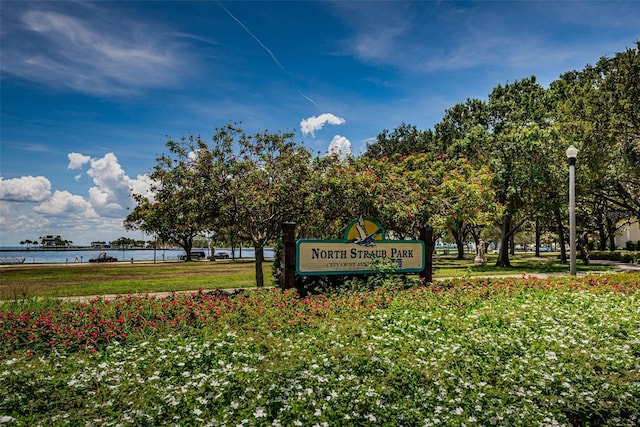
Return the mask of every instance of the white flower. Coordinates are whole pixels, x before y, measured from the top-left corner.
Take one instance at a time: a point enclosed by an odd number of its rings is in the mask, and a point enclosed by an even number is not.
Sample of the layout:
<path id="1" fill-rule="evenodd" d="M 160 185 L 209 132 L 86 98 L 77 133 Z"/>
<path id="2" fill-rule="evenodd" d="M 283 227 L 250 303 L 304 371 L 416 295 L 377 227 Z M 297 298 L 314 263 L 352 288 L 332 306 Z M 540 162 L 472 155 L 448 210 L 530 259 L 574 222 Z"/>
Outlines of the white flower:
<path id="1" fill-rule="evenodd" d="M 233 401 L 232 403 L 231 401 L 231 406 L 233 409 L 237 409 L 239 407 L 239 403 L 235 401 Z"/>
<path id="2" fill-rule="evenodd" d="M 372 422 L 376 422 L 377 421 L 376 417 L 372 414 L 368 414 L 364 417 L 367 419 Z"/>
<path id="3" fill-rule="evenodd" d="M 0 424 L 7 423 L 11 422 L 15 420 L 16 419 L 10 416 L 0 416 Z"/>
<path id="4" fill-rule="evenodd" d="M 255 418 L 259 418 L 266 417 L 266 415 L 267 415 L 264 407 L 258 407 L 254 413 L 255 414 L 253 414 Z"/>
<path id="5" fill-rule="evenodd" d="M 197 416 L 198 416 L 202 415 L 203 411 L 201 409 L 197 408 L 196 407 L 193 411 L 193 413 Z"/>

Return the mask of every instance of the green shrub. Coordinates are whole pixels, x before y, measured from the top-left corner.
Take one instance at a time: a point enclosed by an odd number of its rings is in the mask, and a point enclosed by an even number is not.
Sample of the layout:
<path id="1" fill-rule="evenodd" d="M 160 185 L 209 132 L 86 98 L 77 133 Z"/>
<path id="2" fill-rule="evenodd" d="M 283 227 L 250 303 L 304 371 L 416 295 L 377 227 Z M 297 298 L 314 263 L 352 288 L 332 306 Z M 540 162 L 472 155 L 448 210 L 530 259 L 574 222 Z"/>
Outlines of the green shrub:
<path id="1" fill-rule="evenodd" d="M 640 253 L 636 251 L 635 252 L 629 251 L 594 251 L 590 253 L 590 259 L 597 260 L 607 260 L 620 262 L 625 263 L 638 263 L 640 260 Z"/>
<path id="2" fill-rule="evenodd" d="M 626 249 L 630 251 L 640 251 L 640 240 L 636 240 L 638 241 L 627 241 L 626 244 Z"/>

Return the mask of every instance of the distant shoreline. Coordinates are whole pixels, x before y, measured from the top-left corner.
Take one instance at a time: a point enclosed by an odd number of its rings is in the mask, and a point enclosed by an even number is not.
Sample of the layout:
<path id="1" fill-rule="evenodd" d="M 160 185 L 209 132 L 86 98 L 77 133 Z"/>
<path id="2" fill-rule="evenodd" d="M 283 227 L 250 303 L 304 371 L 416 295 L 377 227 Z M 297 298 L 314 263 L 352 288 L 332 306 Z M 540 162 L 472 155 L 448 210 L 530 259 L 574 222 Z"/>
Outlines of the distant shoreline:
<path id="1" fill-rule="evenodd" d="M 55 248 L 51 247 L 26 248 L 0 248 L 0 252 L 23 252 L 27 253 L 32 252 L 55 251 L 55 252 L 76 251 L 93 251 L 97 252 L 114 251 L 122 251 L 122 247 L 101 248 L 83 247 L 77 246 L 79 247 L 71 247 Z M 126 251 L 144 251 L 153 250 L 153 248 L 126 248 Z M 182 250 L 177 248 L 157 248 L 158 251 L 163 250 Z"/>

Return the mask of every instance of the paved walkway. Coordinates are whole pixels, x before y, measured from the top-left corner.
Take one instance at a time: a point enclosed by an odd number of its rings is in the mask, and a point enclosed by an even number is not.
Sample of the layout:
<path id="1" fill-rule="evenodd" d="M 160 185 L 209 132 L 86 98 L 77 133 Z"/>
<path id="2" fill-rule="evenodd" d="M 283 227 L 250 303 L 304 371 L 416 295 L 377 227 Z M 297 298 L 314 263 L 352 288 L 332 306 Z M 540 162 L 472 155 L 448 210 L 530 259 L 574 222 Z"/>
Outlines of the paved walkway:
<path id="1" fill-rule="evenodd" d="M 629 272 L 640 271 L 640 264 L 634 264 L 622 263 L 614 261 L 602 260 L 591 260 L 591 264 L 600 265 L 609 265 L 609 266 L 613 265 L 619 267 L 620 271 L 625 272 Z"/>

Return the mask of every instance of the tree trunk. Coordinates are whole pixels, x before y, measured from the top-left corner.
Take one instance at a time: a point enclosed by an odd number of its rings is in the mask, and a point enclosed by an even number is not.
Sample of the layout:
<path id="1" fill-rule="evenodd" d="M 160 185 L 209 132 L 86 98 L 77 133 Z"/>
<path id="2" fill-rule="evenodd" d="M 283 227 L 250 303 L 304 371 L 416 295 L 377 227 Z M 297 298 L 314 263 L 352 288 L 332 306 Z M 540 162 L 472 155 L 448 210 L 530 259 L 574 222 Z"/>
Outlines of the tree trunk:
<path id="1" fill-rule="evenodd" d="M 509 240 L 509 254 L 513 256 L 514 254 L 515 256 L 515 244 L 514 233 L 509 230 L 510 235 Z"/>
<path id="2" fill-rule="evenodd" d="M 462 234 L 463 233 L 460 232 L 456 233 L 452 233 L 457 247 L 457 259 L 460 260 L 464 259 L 464 243 L 462 238 Z"/>
<path id="3" fill-rule="evenodd" d="M 598 215 L 598 222 L 597 220 L 598 226 L 598 235 L 599 239 L 598 245 L 598 249 L 602 251 L 606 250 L 607 240 L 607 233 L 602 215 Z M 607 220 L 609 220 L 608 217 Z"/>
<path id="4" fill-rule="evenodd" d="M 612 219 L 611 218 L 607 218 L 607 235 L 605 241 L 605 246 L 601 249 L 603 250 L 607 250 L 606 245 L 606 240 L 609 240 L 609 247 L 611 251 L 615 250 L 615 241 L 616 227 Z"/>
<path id="5" fill-rule="evenodd" d="M 192 261 L 191 256 L 191 250 L 193 246 L 193 244 L 192 240 L 187 240 L 184 242 L 183 249 L 185 250 L 186 256 L 186 260 L 187 262 Z"/>
<path id="6" fill-rule="evenodd" d="M 554 210 L 554 216 L 556 221 L 558 237 L 559 242 L 560 246 L 560 254 L 561 252 L 560 259 L 561 263 L 567 263 L 567 257 L 565 245 L 565 241 L 564 228 L 559 208 L 556 207 Z"/>
<path id="7" fill-rule="evenodd" d="M 541 234 L 539 220 L 540 219 L 536 219 L 535 226 L 535 257 L 540 257 L 540 238 Z"/>
<path id="8" fill-rule="evenodd" d="M 511 236 L 511 229 L 512 219 L 510 215 L 505 215 L 504 220 L 502 227 L 499 252 L 498 259 L 495 266 L 500 267 L 511 267 L 509 257 L 509 244 Z"/>
<path id="9" fill-rule="evenodd" d="M 255 262 L 256 284 L 257 287 L 264 287 L 264 279 L 262 266 L 264 259 L 264 247 L 254 247 L 255 253 Z"/>
<path id="10" fill-rule="evenodd" d="M 230 243 L 231 249 L 232 255 L 231 253 L 232 260 L 236 261 L 235 260 L 235 232 L 231 231 L 230 232 Z"/>

